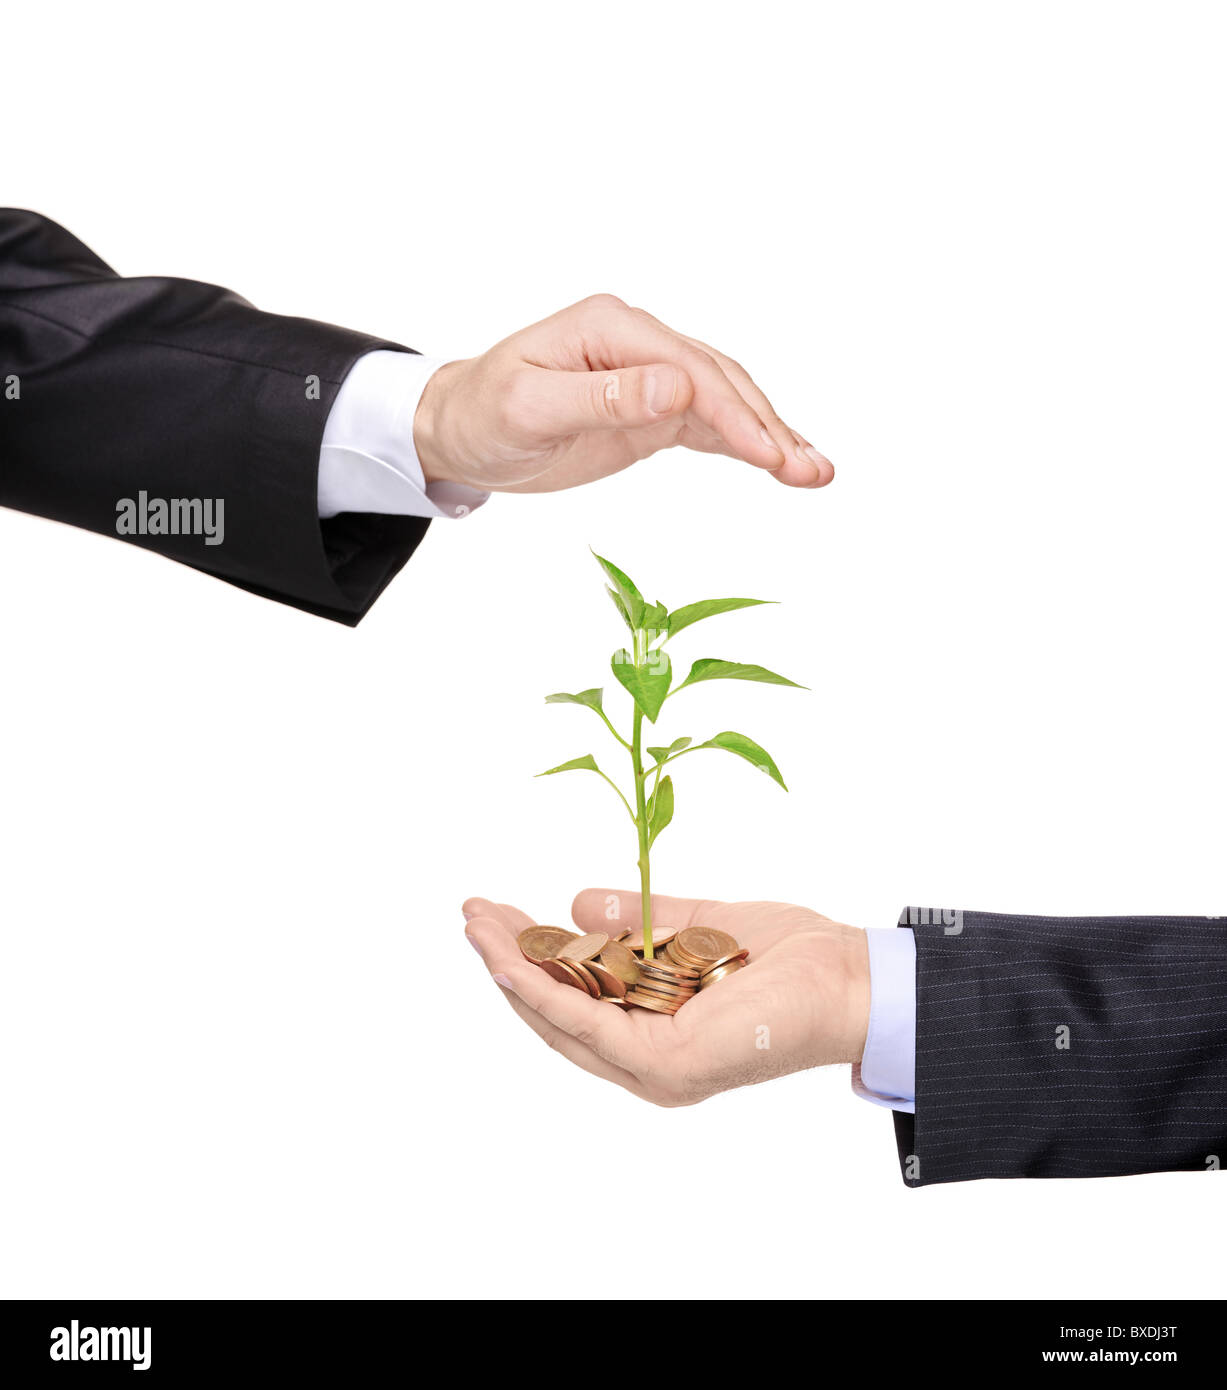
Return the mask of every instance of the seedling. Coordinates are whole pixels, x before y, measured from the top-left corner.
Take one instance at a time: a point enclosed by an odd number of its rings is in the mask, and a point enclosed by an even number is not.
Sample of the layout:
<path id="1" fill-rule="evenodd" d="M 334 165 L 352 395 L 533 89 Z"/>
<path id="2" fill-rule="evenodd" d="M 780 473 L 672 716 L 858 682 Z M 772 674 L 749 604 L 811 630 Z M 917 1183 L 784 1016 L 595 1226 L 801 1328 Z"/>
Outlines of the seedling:
<path id="1" fill-rule="evenodd" d="M 672 687 L 673 668 L 666 645 L 683 630 L 704 619 L 768 601 L 740 598 L 701 601 L 670 612 L 662 603 L 648 604 L 628 576 L 604 558 L 595 556 L 609 581 L 607 590 L 632 636 L 631 648 L 618 650 L 611 658 L 612 673 L 633 700 L 632 732 L 629 740 L 618 731 L 604 709 L 602 688 L 546 696 L 546 704 L 580 704 L 594 711 L 631 759 L 634 803 L 588 753 L 537 775 L 544 776 L 574 770 L 589 770 L 604 779 L 617 794 L 636 828 L 642 903 L 645 959 L 652 959 L 650 850 L 675 813 L 673 778 L 664 770 L 683 756 L 706 749 L 720 749 L 745 759 L 787 790 L 775 761 L 758 743 L 735 731 L 720 732 L 701 744 L 682 736 L 663 746 L 643 746 L 644 720 L 654 725 L 666 701 L 700 682 L 717 679 L 738 679 L 804 689 L 792 681 L 761 666 L 710 658 L 695 660 L 685 680 Z"/>

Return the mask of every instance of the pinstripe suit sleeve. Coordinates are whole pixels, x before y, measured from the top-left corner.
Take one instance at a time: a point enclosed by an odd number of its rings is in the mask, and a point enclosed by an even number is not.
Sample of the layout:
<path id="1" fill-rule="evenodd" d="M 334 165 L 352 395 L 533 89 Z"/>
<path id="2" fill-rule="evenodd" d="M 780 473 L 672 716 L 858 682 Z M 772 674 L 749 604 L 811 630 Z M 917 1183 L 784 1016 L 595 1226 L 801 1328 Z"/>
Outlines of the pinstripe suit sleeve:
<path id="1" fill-rule="evenodd" d="M 909 909 L 900 920 L 915 932 L 917 955 L 916 1114 L 894 1114 L 903 1179 L 910 1186 L 993 1177 L 1095 1177 L 1175 1170 L 1206 1172 L 1227 1163 L 1227 918 L 1057 918 Z"/>

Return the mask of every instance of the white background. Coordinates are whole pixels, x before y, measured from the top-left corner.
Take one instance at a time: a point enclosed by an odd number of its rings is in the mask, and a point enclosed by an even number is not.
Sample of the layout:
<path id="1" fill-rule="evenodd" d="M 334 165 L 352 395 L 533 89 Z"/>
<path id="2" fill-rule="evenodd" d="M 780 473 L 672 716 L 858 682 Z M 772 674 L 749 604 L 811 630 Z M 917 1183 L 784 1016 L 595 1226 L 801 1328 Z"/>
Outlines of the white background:
<path id="1" fill-rule="evenodd" d="M 0 714 L 5 732 L 0 820 L 0 1294 L 11 1296 L 1206 1296 L 1216 1291 L 1221 1182 L 1205 1175 L 967 1184 L 906 1191 L 887 1114 L 851 1097 L 845 1070 L 799 1075 L 681 1111 L 656 1110 L 571 1068 L 511 1016 L 464 940 L 460 901 L 480 892 L 561 922 L 578 887 L 632 884 L 634 851 L 622 813 L 596 778 L 531 780 L 538 769 L 606 745 L 591 714 L 543 706 L 544 693 L 602 683 L 621 633 L 586 547 L 601 549 L 666 604 L 747 592 L 782 606 L 728 616 L 678 639 L 679 654 L 759 661 L 803 680 L 813 693 L 724 684 L 691 692 L 667 734 L 741 728 L 771 749 L 793 789 L 788 797 L 733 759 L 688 760 L 655 871 L 662 892 L 800 901 L 859 926 L 888 927 L 909 901 L 1015 911 L 1224 913 L 1224 386 L 1223 14 L 1216 5 L 657 3 L 24 8 L 4 17 L 3 199 L 61 220 L 124 274 L 177 274 L 230 286 L 265 308 L 347 324 L 440 355 L 466 355 L 588 293 L 609 290 L 737 356 L 839 469 L 829 490 L 793 492 L 734 462 L 674 452 L 581 493 L 498 499 L 464 523 L 442 523 L 357 632 L 305 616 L 107 539 L 0 512 Z M 658 1254 L 638 1228 L 659 1201 L 690 1211 Z"/>

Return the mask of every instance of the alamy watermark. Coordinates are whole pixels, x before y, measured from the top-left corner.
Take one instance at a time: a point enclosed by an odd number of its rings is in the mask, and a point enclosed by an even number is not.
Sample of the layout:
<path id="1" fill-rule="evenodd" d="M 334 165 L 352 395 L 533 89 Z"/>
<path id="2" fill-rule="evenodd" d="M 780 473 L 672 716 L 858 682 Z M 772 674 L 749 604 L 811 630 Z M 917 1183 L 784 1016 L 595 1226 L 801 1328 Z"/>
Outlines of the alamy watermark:
<path id="1" fill-rule="evenodd" d="M 131 1362 L 133 1370 L 142 1371 L 150 1369 L 152 1354 L 152 1336 L 150 1327 L 105 1327 L 83 1326 L 74 1318 L 69 1325 L 52 1328 L 50 1336 L 50 1359 L 54 1361 L 108 1361 Z"/>
<path id="2" fill-rule="evenodd" d="M 203 536 L 205 546 L 218 546 L 224 542 L 225 499 L 180 498 L 170 499 L 152 498 L 143 489 L 135 499 L 123 498 L 116 503 L 116 529 L 119 536 L 144 535 L 186 535 Z"/>
<path id="3" fill-rule="evenodd" d="M 900 913 L 898 926 L 941 926 L 945 935 L 952 936 L 962 935 L 963 927 L 963 913 L 961 909 L 940 909 L 917 907 L 907 907 Z"/>

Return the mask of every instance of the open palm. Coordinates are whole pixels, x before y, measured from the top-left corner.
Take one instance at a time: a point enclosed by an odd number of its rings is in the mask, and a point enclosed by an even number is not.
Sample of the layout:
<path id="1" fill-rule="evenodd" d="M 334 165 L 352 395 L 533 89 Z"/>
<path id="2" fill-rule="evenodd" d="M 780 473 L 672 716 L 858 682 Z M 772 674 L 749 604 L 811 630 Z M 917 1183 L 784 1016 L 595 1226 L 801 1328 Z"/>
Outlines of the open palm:
<path id="1" fill-rule="evenodd" d="M 464 903 L 467 933 L 516 1012 L 547 1044 L 581 1067 L 661 1106 L 691 1105 L 721 1091 L 827 1063 L 859 1061 L 864 1045 L 869 997 L 865 933 L 798 906 L 769 902 L 726 903 L 654 896 L 651 904 L 656 926 L 707 926 L 729 933 L 751 952 L 747 967 L 694 996 L 673 1017 L 639 1009 L 623 1010 L 557 982 L 521 955 L 517 935 L 536 922 L 516 908 L 476 897 Z M 589 889 L 578 894 L 571 909 L 575 925 L 584 933 L 641 925 L 638 893 Z"/>

